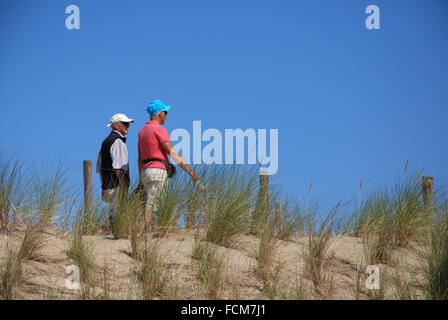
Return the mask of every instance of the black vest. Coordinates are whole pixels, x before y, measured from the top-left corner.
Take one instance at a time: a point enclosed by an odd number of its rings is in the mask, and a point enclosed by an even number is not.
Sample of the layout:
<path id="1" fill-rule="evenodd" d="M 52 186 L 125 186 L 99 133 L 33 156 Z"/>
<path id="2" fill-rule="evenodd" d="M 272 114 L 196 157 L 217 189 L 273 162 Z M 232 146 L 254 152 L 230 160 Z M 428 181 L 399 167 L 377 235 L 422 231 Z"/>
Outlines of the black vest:
<path id="1" fill-rule="evenodd" d="M 112 131 L 106 139 L 102 142 L 101 151 L 101 171 L 103 178 L 103 183 L 102 188 L 103 190 L 112 189 L 119 186 L 119 180 L 114 171 L 112 164 L 112 159 L 110 153 L 110 149 L 112 145 L 116 139 L 121 139 L 125 143 L 127 138 L 122 137 L 116 132 Z M 130 181 L 129 170 L 124 171 L 125 182 L 129 187 Z"/>

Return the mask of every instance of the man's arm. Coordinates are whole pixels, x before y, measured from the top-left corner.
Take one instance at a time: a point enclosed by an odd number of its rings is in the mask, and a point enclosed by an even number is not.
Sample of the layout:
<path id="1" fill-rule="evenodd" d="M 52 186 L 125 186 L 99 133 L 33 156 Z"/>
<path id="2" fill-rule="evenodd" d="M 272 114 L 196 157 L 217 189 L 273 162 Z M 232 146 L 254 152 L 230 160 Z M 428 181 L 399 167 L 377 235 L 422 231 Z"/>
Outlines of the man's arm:
<path id="1" fill-rule="evenodd" d="M 117 177 L 119 181 L 119 187 L 121 192 L 127 194 L 128 188 L 127 182 L 125 176 L 124 168 L 128 165 L 125 159 L 127 159 L 125 149 L 126 147 L 120 139 L 116 139 L 114 143 L 112 144 L 110 152 L 111 153 L 112 165 L 114 172 Z"/>
<path id="2" fill-rule="evenodd" d="M 191 176 L 193 181 L 197 181 L 199 177 L 197 173 L 191 170 L 180 155 L 177 152 L 173 147 L 171 141 L 167 141 L 162 143 L 161 144 L 163 148 L 166 153 L 170 154 L 174 162 L 180 166 L 185 172 Z"/>

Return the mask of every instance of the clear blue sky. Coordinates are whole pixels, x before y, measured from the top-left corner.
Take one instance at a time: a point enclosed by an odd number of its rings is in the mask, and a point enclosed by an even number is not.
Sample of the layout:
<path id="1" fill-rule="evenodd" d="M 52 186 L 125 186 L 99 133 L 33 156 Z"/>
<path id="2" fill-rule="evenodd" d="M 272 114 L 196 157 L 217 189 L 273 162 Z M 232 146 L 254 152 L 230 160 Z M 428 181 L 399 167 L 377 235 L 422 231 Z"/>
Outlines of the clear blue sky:
<path id="1" fill-rule="evenodd" d="M 72 0 L 47 1 L 1 0 L 0 5 L 0 112 L 2 122 L 0 149 L 25 161 L 40 163 L 49 153 L 53 158 L 64 157 L 73 174 L 72 182 L 82 184 L 82 159 L 95 161 L 101 142 L 109 132 L 106 124 L 114 113 L 124 113 L 136 120 L 128 134 L 131 170 L 135 176 L 137 157 L 137 133 L 147 119 L 145 108 L 150 100 L 159 99 L 172 106 L 165 126 L 169 132 L 176 128 L 192 129 L 192 120 L 201 120 L 203 128 L 252 128 L 279 129 L 279 170 L 273 178 L 290 194 L 305 193 L 312 180 L 314 196 L 331 203 L 352 198 L 362 178 L 364 190 L 391 183 L 409 159 L 408 171 L 415 173 L 425 168 L 424 174 L 434 176 L 436 185 L 447 181 L 448 59 L 448 2 L 442 0 L 300 1 L 296 0 L 156 1 L 124 1 Z M 372 3 L 380 8 L 381 30 L 366 30 L 364 9 Z M 67 30 L 65 8 L 72 4 L 80 6 L 81 30 Z M 99 189 L 99 178 L 95 174 L 94 186 Z"/>

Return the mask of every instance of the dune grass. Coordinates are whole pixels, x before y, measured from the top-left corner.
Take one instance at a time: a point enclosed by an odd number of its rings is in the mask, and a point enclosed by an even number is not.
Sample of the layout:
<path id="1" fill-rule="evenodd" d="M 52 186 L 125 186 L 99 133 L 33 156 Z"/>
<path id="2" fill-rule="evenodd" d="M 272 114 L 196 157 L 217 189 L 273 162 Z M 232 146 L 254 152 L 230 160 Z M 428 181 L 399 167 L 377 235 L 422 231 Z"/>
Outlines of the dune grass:
<path id="1" fill-rule="evenodd" d="M 17 221 L 24 206 L 27 201 L 27 192 L 26 188 L 27 184 L 27 177 L 24 176 L 24 170 L 23 166 L 20 162 L 9 157 L 2 153 L 0 153 L 0 229 L 10 229 L 10 219 Z"/>
<path id="2" fill-rule="evenodd" d="M 6 246 L 5 264 L 0 268 L 0 274 L 1 294 L 4 299 L 12 299 L 14 296 L 14 289 L 20 284 L 23 279 L 23 264 L 27 261 L 40 258 L 40 254 L 39 253 L 45 243 L 45 241 L 43 237 L 41 228 L 37 226 L 28 226 L 26 230 L 23 238 L 19 247 L 15 247 L 7 245 Z"/>
<path id="3" fill-rule="evenodd" d="M 422 190 L 419 182 L 420 174 L 417 175 L 398 179 L 393 188 L 379 188 L 378 190 L 371 192 L 355 211 L 354 216 L 354 231 L 357 236 L 361 236 L 366 228 L 369 232 L 386 233 L 392 247 L 407 247 L 411 241 L 415 240 L 431 221 L 433 213 L 424 206 Z M 387 230 L 382 230 L 382 228 L 387 228 Z"/>
<path id="4" fill-rule="evenodd" d="M 257 191 L 257 182 L 258 176 L 255 170 L 250 170 L 244 171 L 239 167 L 234 166 L 226 167 L 225 166 L 208 171 L 208 174 L 202 183 L 206 186 L 204 194 L 206 225 L 207 230 L 206 239 L 214 243 L 228 247 L 232 245 L 235 237 L 247 231 L 250 219 L 250 214 L 255 207 Z"/>
<path id="5" fill-rule="evenodd" d="M 198 168 L 201 179 L 198 183 L 191 182 L 188 176 L 180 174 L 169 181 L 167 189 L 160 197 L 157 222 L 149 235 L 145 234 L 143 214 L 144 192 L 136 186 L 118 201 L 112 227 L 116 239 L 129 238 L 129 243 L 137 268 L 141 297 L 145 299 L 164 298 L 182 298 L 182 288 L 178 274 L 168 273 L 166 252 L 160 247 L 166 236 L 176 228 L 179 216 L 186 213 L 192 227 L 197 214 L 203 214 L 205 219 L 204 237 L 196 239 L 192 253 L 197 279 L 205 296 L 216 299 L 221 297 L 225 281 L 225 255 L 221 255 L 222 246 L 234 248 L 236 238 L 244 234 L 256 234 L 260 241 L 256 251 L 256 274 L 263 282 L 263 295 L 271 299 L 295 297 L 301 300 L 304 296 L 302 279 L 297 280 L 295 291 L 286 294 L 280 275 L 286 267 L 284 262 L 278 260 L 277 239 L 296 241 L 297 232 L 307 237 L 302 252 L 305 264 L 305 277 L 313 283 L 318 298 L 327 299 L 332 297 L 334 272 L 332 268 L 334 260 L 330 250 L 330 244 L 337 234 L 352 233 L 361 238 L 366 265 L 388 264 L 388 268 L 396 268 L 392 260 L 394 250 L 414 247 L 416 239 L 424 239 L 421 256 L 426 276 L 426 299 L 448 299 L 448 230 L 447 205 L 439 205 L 439 200 L 447 195 L 434 193 L 434 208 L 424 204 L 419 175 L 400 179 L 390 188 L 379 188 L 360 200 L 353 216 L 352 230 L 348 229 L 348 220 L 336 217 L 336 210 L 321 219 L 316 209 L 301 205 L 291 197 L 285 197 L 272 183 L 267 203 L 259 196 L 259 174 L 255 169 L 224 165 Z M 67 255 L 79 269 L 83 286 L 80 298 L 111 298 L 111 270 L 105 267 L 99 269 L 96 265 L 91 244 L 86 242 L 85 235 L 93 235 L 107 220 L 107 205 L 97 199 L 90 213 L 71 212 L 77 200 L 67 185 L 68 172 L 59 161 L 51 171 L 48 164 L 29 170 L 20 162 L 0 154 L 0 226 L 3 232 L 11 233 L 18 227 L 25 226 L 24 237 L 18 246 L 7 245 L 0 271 L 1 298 L 11 299 L 16 297 L 17 288 L 24 282 L 23 264 L 40 256 L 46 228 L 55 228 L 58 215 L 71 213 L 73 218 L 70 245 Z M 389 279 L 382 277 L 383 288 L 379 291 L 363 291 L 360 276 L 355 281 L 355 298 L 360 298 L 362 292 L 372 299 L 385 299 L 392 279 L 395 297 L 401 299 L 418 299 L 413 277 L 409 278 L 404 269 Z M 241 297 L 238 278 L 234 276 L 229 282 L 235 297 Z M 103 289 L 100 296 L 93 294 L 98 283 Z M 95 279 L 101 270 L 101 283 Z"/>
<path id="6" fill-rule="evenodd" d="M 202 285 L 204 291 L 208 293 L 212 299 L 218 299 L 225 275 L 225 264 L 224 262 L 225 256 L 220 253 L 216 245 L 208 241 L 203 241 L 196 235 L 192 253 L 193 263 L 196 267 L 197 273 L 197 277 Z"/>
<path id="7" fill-rule="evenodd" d="M 93 247 L 91 243 L 87 243 L 83 236 L 79 231 L 75 231 L 70 242 L 70 246 L 67 252 L 67 256 L 72 260 L 74 265 L 79 268 L 79 272 L 81 284 L 81 298 L 86 299 L 91 298 L 93 293 L 93 289 L 95 285 L 95 275 L 97 268 L 93 251 Z"/>
<path id="8" fill-rule="evenodd" d="M 440 208 L 437 208 L 436 218 L 434 222 L 427 238 L 424 242 L 425 246 L 421 256 L 423 263 L 427 282 L 426 291 L 427 298 L 433 300 L 448 300 L 448 203 L 444 203 Z"/>
<path id="9" fill-rule="evenodd" d="M 93 206 L 89 211 L 85 212 L 83 207 L 78 209 L 77 219 L 74 223 L 76 228 L 81 235 L 95 235 L 99 229 L 107 223 L 108 207 L 103 201 L 99 199 L 95 199 Z"/>
<path id="10" fill-rule="evenodd" d="M 141 255 L 139 260 L 137 262 L 138 267 L 137 272 L 140 283 L 141 297 L 146 300 L 164 296 L 163 295 L 163 291 L 166 287 L 168 282 L 167 275 L 166 262 L 167 260 L 166 253 L 162 251 L 161 246 L 163 239 L 160 238 L 156 239 L 145 239 L 142 243 Z"/>

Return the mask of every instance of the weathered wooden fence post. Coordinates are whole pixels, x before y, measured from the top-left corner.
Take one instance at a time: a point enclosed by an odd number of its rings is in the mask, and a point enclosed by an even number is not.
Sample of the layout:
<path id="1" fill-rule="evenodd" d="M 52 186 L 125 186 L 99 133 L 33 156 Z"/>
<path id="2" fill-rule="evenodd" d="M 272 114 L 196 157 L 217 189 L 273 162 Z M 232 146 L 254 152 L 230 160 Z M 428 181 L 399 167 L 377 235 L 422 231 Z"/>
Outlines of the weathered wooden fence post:
<path id="1" fill-rule="evenodd" d="M 269 176 L 266 171 L 260 171 L 260 198 L 263 206 L 266 210 L 268 208 L 269 196 Z"/>
<path id="2" fill-rule="evenodd" d="M 432 208 L 433 206 L 433 194 L 434 178 L 432 177 L 424 177 L 426 176 L 422 177 L 422 191 L 423 195 L 424 205 L 427 208 Z"/>
<path id="3" fill-rule="evenodd" d="M 257 233 L 258 224 L 262 221 L 263 217 L 267 213 L 269 201 L 269 176 L 266 171 L 260 171 L 259 175 L 260 177 L 259 200 L 259 205 L 258 209 L 260 210 L 253 218 L 251 228 L 251 233 L 253 234 Z"/>
<path id="4" fill-rule="evenodd" d="M 92 162 L 89 160 L 84 160 L 83 163 L 83 169 L 84 191 L 84 213 L 90 212 L 92 210 L 93 206 L 93 202 L 92 183 Z"/>

